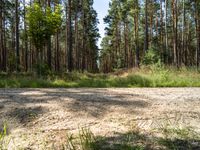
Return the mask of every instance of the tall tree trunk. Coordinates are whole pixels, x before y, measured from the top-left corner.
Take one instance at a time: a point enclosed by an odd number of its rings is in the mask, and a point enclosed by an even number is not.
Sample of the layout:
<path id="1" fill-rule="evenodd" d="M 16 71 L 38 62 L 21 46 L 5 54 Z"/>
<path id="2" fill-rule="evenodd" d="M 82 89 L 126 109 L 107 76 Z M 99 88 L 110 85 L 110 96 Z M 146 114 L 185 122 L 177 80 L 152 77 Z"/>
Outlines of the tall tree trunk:
<path id="1" fill-rule="evenodd" d="M 4 50 L 3 42 L 4 44 L 3 39 L 3 1 L 1 0 L 0 3 L 0 70 L 3 70 L 3 48 Z"/>
<path id="2" fill-rule="evenodd" d="M 188 66 L 188 62 L 189 62 L 188 58 L 189 50 L 189 41 L 190 27 L 190 23 L 188 20 L 187 25 L 186 36 L 186 38 L 185 47 L 186 45 L 185 49 L 185 53 L 184 57 L 185 61 L 185 65 Z"/>
<path id="3" fill-rule="evenodd" d="M 120 38 L 121 40 L 120 34 L 119 23 L 117 20 L 116 25 L 116 62 L 118 62 L 120 50 Z M 114 65 L 118 67 L 118 63 L 117 63 Z"/>
<path id="4" fill-rule="evenodd" d="M 185 65 L 185 61 L 183 56 L 182 58 L 183 55 L 182 54 L 185 53 L 185 0 L 182 1 L 183 5 L 183 9 L 182 20 L 182 51 L 181 49 L 182 53 L 180 54 L 180 63 L 181 65 L 183 61 Z"/>
<path id="5" fill-rule="evenodd" d="M 75 52 L 76 56 L 75 54 L 76 62 L 76 69 L 79 70 L 80 68 L 79 67 L 80 61 L 79 63 L 80 57 L 80 53 L 78 47 L 78 42 L 79 44 L 78 39 L 78 13 L 79 1 L 78 0 L 76 4 L 75 8 L 76 6 L 75 11 Z"/>
<path id="6" fill-rule="evenodd" d="M 161 55 L 161 59 L 163 63 L 164 61 L 164 56 L 163 43 L 163 12 L 162 7 L 163 9 L 162 5 L 162 3 L 163 5 L 162 0 L 160 0 L 160 41 Z"/>
<path id="7" fill-rule="evenodd" d="M 55 66 L 55 71 L 60 71 L 60 63 L 59 59 L 60 57 L 60 53 L 59 48 L 60 50 L 59 39 L 59 33 L 58 30 L 55 36 L 55 63 L 56 61 Z"/>
<path id="8" fill-rule="evenodd" d="M 153 39 L 153 14 L 151 14 L 149 24 L 150 24 L 149 27 L 150 28 L 149 31 L 150 29 L 149 34 L 149 47 L 152 47 Z"/>
<path id="9" fill-rule="evenodd" d="M 26 2 L 27 1 L 23 0 L 24 8 L 24 25 L 25 39 L 25 70 L 27 73 L 28 69 L 28 41 L 27 32 L 26 19 L 25 21 L 26 15 L 26 4 L 25 6 Z"/>
<path id="10" fill-rule="evenodd" d="M 7 69 L 7 54 L 6 39 L 6 18 L 5 14 L 6 16 L 6 11 L 5 13 L 6 9 L 3 9 L 3 34 L 2 32 L 3 36 L 3 71 L 5 71 L 6 73 Z M 4 2 L 5 4 L 5 1 Z"/>
<path id="11" fill-rule="evenodd" d="M 199 65 L 197 65 L 199 68 L 200 58 L 200 10 L 198 13 L 198 46 L 197 59 L 197 64 Z"/>
<path id="12" fill-rule="evenodd" d="M 60 52 L 59 37 L 59 30 L 57 30 L 54 36 L 55 40 L 55 71 L 60 71 L 60 61 L 59 60 L 60 56 Z M 56 10 L 56 6 L 59 5 L 59 0 L 54 0 L 54 12 Z"/>
<path id="13" fill-rule="evenodd" d="M 51 36 L 49 36 L 47 40 L 47 60 L 49 69 L 51 70 L 52 58 L 51 60 L 52 55 L 51 48 Z M 47 3 L 48 7 L 51 7 L 51 0 L 47 0 Z"/>
<path id="14" fill-rule="evenodd" d="M 81 66 L 82 72 L 86 69 L 86 23 L 87 25 L 86 21 L 86 17 L 84 5 L 84 0 L 81 1 L 82 7 L 82 29 L 83 27 L 82 32 L 82 63 L 81 61 L 82 68 Z"/>
<path id="15" fill-rule="evenodd" d="M 68 0 L 68 70 L 70 73 L 73 69 L 73 45 L 72 40 L 73 42 L 72 37 L 72 1 L 70 0 Z"/>
<path id="16" fill-rule="evenodd" d="M 16 43 L 15 41 L 16 45 L 15 43 L 16 57 L 16 67 L 17 71 L 20 71 L 20 61 L 19 46 L 19 19 L 18 8 L 19 10 L 18 5 L 18 0 L 15 0 L 15 39 Z"/>
<path id="17" fill-rule="evenodd" d="M 148 0 L 145 0 L 145 33 L 144 46 L 144 51 L 146 52 L 148 49 Z"/>
<path id="18" fill-rule="evenodd" d="M 139 34 L 138 36 L 139 28 L 139 14 L 137 11 L 134 16 L 134 28 L 135 42 L 135 48 L 136 52 L 135 61 L 136 67 L 139 67 L 140 60 L 139 47 L 139 43 L 138 45 L 139 36 L 138 38 Z M 135 3 L 136 7 L 135 9 L 139 10 L 138 9 L 138 4 L 139 6 L 138 0 L 136 0 L 136 5 Z"/>
<path id="19" fill-rule="evenodd" d="M 199 66 L 200 60 L 199 62 L 200 56 L 200 13 L 199 8 L 200 6 L 198 5 L 200 5 L 198 1 L 199 0 L 195 0 L 195 19 L 196 33 L 196 65 L 198 70 Z"/>
<path id="20" fill-rule="evenodd" d="M 66 13 L 65 11 L 66 15 L 66 30 L 65 33 L 66 31 L 65 35 L 66 37 L 65 40 L 66 38 L 65 45 L 65 57 L 66 69 L 68 72 L 68 5 L 66 2 Z"/>
<path id="21" fill-rule="evenodd" d="M 165 63 L 169 63 L 169 57 L 168 42 L 168 31 L 167 27 L 168 15 L 167 10 L 168 12 L 167 6 L 168 8 L 168 0 L 165 0 L 165 61 L 164 59 Z"/>
<path id="22" fill-rule="evenodd" d="M 127 53 L 127 36 L 126 32 L 127 34 L 126 29 L 126 21 L 124 21 L 124 67 L 127 68 L 127 56 L 128 58 Z"/>
<path id="23" fill-rule="evenodd" d="M 177 15 L 177 0 L 173 0 L 172 3 L 172 7 L 173 11 L 172 9 L 173 13 L 172 12 L 173 20 L 173 46 L 174 56 L 173 54 L 174 58 L 174 66 L 175 64 L 177 68 L 178 66 L 178 58 L 177 43 L 177 24 L 178 20 Z"/>

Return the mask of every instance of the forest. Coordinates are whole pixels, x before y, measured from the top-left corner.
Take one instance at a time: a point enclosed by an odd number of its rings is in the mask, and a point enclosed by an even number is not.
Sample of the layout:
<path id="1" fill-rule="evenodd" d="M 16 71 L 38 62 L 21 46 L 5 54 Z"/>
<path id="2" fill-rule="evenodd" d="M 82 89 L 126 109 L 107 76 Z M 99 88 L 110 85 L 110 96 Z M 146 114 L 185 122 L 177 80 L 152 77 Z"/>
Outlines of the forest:
<path id="1" fill-rule="evenodd" d="M 158 63 L 168 66 L 173 66 L 178 68 L 185 67 L 199 67 L 200 51 L 200 2 L 197 0 L 148 0 L 143 1 L 137 0 L 113 0 L 109 2 L 109 9 L 107 14 L 104 19 L 106 25 L 105 34 L 100 47 L 96 44 L 100 37 L 98 26 L 98 15 L 93 6 L 93 0 L 17 0 L 13 1 L 5 0 L 0 0 L 0 68 L 1 72 L 70 72 L 74 71 L 95 73 L 100 72 L 108 73 L 120 69 L 138 68 L 142 65 L 146 65 Z"/>
<path id="2" fill-rule="evenodd" d="M 109 14 L 104 19 L 108 26 L 106 29 L 106 36 L 103 40 L 102 45 L 103 50 L 101 54 L 100 61 L 101 68 L 106 71 L 110 71 L 114 68 L 124 68 L 139 67 L 141 63 L 145 64 L 154 63 L 160 61 L 160 63 L 170 66 L 174 66 L 178 68 L 184 66 L 199 66 L 200 28 L 200 21 L 199 17 L 200 11 L 200 2 L 197 0 L 192 1 L 188 0 L 147 0 L 143 1 L 135 0 L 113 0 L 110 4 Z"/>
<path id="3" fill-rule="evenodd" d="M 93 0 L 71 1 L 49 0 L 29 1 L 25 0 L 21 1 L 19 0 L 13 1 L 3 0 L 1 2 L 0 23 L 0 37 L 1 67 L 0 65 L 1 71 L 7 72 L 11 72 L 15 71 L 20 72 L 27 72 L 50 71 L 61 72 L 66 70 L 70 72 L 74 70 L 84 71 L 85 70 L 93 72 L 97 71 L 98 48 L 96 44 L 99 36 L 97 25 L 98 21 L 96 12 L 93 8 Z"/>
<path id="4" fill-rule="evenodd" d="M 200 0 L 0 0 L 0 150 L 200 150 L 200 13 Z"/>

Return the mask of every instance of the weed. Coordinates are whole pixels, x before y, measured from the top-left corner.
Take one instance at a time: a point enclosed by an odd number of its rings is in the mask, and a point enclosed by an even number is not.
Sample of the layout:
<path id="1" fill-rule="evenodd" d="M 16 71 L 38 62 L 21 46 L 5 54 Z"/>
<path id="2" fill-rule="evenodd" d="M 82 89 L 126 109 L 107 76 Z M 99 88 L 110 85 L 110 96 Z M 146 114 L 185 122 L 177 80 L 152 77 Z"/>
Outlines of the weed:
<path id="1" fill-rule="evenodd" d="M 0 150 L 7 149 L 8 145 L 10 141 L 11 140 L 6 139 L 7 133 L 7 125 L 8 124 L 4 123 L 3 124 L 2 130 L 0 127 Z"/>
<path id="2" fill-rule="evenodd" d="M 85 128 L 81 128 L 79 132 L 79 136 L 82 150 L 96 150 L 98 146 L 96 143 L 97 141 L 94 135 L 89 129 Z"/>

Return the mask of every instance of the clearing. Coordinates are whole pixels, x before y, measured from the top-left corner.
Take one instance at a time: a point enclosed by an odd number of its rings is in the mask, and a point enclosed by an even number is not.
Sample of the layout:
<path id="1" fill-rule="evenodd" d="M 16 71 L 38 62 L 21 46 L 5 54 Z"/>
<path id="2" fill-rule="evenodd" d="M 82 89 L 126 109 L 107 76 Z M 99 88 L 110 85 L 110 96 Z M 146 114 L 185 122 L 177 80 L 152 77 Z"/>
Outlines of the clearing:
<path id="1" fill-rule="evenodd" d="M 93 89 L 88 88 L 66 89 L 58 88 L 60 89 L 0 89 L 0 123 L 6 122 L 8 125 L 9 134 L 13 144 L 15 147 L 29 149 L 46 149 L 52 147 L 56 147 L 57 150 L 65 142 L 67 132 L 68 133 L 78 134 L 80 128 L 89 128 L 95 135 L 105 137 L 116 137 L 127 133 L 133 128 L 139 128 L 143 134 L 152 134 L 154 131 L 158 137 L 159 135 L 159 129 L 169 126 L 188 127 L 192 128 L 196 133 L 200 133 L 200 88 L 125 88 Z"/>

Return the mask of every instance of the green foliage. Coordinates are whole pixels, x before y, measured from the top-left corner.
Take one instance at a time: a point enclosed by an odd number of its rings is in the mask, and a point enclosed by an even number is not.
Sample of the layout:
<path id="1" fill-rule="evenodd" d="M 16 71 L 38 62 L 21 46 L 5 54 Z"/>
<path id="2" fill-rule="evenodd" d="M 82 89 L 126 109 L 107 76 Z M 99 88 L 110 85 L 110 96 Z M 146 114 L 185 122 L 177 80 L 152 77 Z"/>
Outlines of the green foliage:
<path id="1" fill-rule="evenodd" d="M 101 74 L 97 74 L 81 73 L 75 72 L 63 74 L 50 74 L 47 65 L 43 65 L 41 70 L 42 70 L 40 78 L 36 76 L 29 74 L 14 74 L 10 75 L 4 73 L 0 74 L 0 87 L 3 88 L 34 88 L 61 87 L 65 88 L 76 87 L 92 87 L 96 88 L 115 87 L 200 87 L 200 74 L 194 69 L 183 69 L 177 70 L 172 68 L 168 68 L 162 67 L 156 69 L 153 67 L 144 67 L 140 70 L 128 73 L 126 76 L 120 76 L 109 74 L 111 75 Z"/>
<path id="2" fill-rule="evenodd" d="M 67 134 L 66 138 L 67 142 L 66 140 L 66 145 L 63 145 L 64 149 L 71 150 L 76 150 L 75 142 L 73 141 L 76 139 L 74 139 L 72 134 L 69 135 Z"/>
<path id="3" fill-rule="evenodd" d="M 8 141 L 5 140 L 5 138 L 7 135 L 7 124 L 5 123 L 4 122 L 3 127 L 0 127 L 0 150 L 6 149 L 8 144 Z"/>
<path id="4" fill-rule="evenodd" d="M 82 150 L 93 150 L 98 149 L 97 146 L 98 145 L 94 143 L 96 143 L 96 139 L 92 132 L 88 129 L 86 128 L 81 128 L 79 132 L 79 136 Z"/>
<path id="5" fill-rule="evenodd" d="M 0 142 L 7 134 L 7 126 L 5 122 L 3 125 L 3 128 L 1 130 L 3 131 L 0 131 Z"/>
<path id="6" fill-rule="evenodd" d="M 154 48 L 150 48 L 145 54 L 144 59 L 143 57 L 142 64 L 145 65 L 153 65 L 158 64 L 158 66 L 161 62 L 160 59 L 160 55 L 159 54 Z"/>
<path id="7" fill-rule="evenodd" d="M 44 76 L 50 75 L 52 73 L 49 67 L 46 63 L 38 63 L 40 64 L 36 64 L 34 67 L 37 74 L 37 75 Z"/>
<path id="8" fill-rule="evenodd" d="M 27 8 L 28 12 L 26 17 L 28 26 L 28 34 L 31 38 L 35 45 L 37 49 L 41 49 L 46 39 L 52 35 L 60 28 L 62 21 L 61 11 L 61 7 L 59 5 L 55 7 L 55 11 L 52 11 L 50 7 L 46 7 L 46 12 L 44 8 L 44 7 L 37 3 L 34 3 L 33 5 Z"/>
<path id="9" fill-rule="evenodd" d="M 193 128 L 188 127 L 182 128 L 184 127 L 171 127 L 168 125 L 165 127 L 160 129 L 160 130 L 164 137 L 159 139 L 158 138 L 158 143 L 168 148 L 169 149 L 177 150 L 184 149 L 190 150 L 194 149 L 198 149 L 199 147 L 199 142 L 200 138 L 199 134 L 192 129 Z"/>
<path id="10" fill-rule="evenodd" d="M 110 150 L 142 150 L 144 149 L 143 146 L 139 145 L 132 145 L 129 143 L 133 142 L 133 136 L 135 136 L 135 133 L 131 134 L 128 133 L 127 136 L 122 138 L 120 142 L 113 139 L 112 144 L 108 139 L 110 138 L 104 137 L 95 136 L 89 129 L 85 128 L 81 128 L 80 130 L 79 128 L 79 136 L 76 138 L 75 139 L 73 135 L 68 136 L 67 134 L 67 143 L 63 147 L 68 150 L 74 150 L 78 149 L 83 150 L 99 150 L 103 149 Z"/>
<path id="11" fill-rule="evenodd" d="M 74 137 L 73 134 L 69 135 L 67 133 L 67 141 L 66 145 L 62 146 L 66 149 L 73 150 L 79 149 L 82 150 L 96 150 L 100 149 L 99 145 L 98 144 L 98 138 L 94 136 L 94 134 L 87 128 L 82 128 L 80 129 L 79 130 L 79 134 L 77 138 Z"/>

